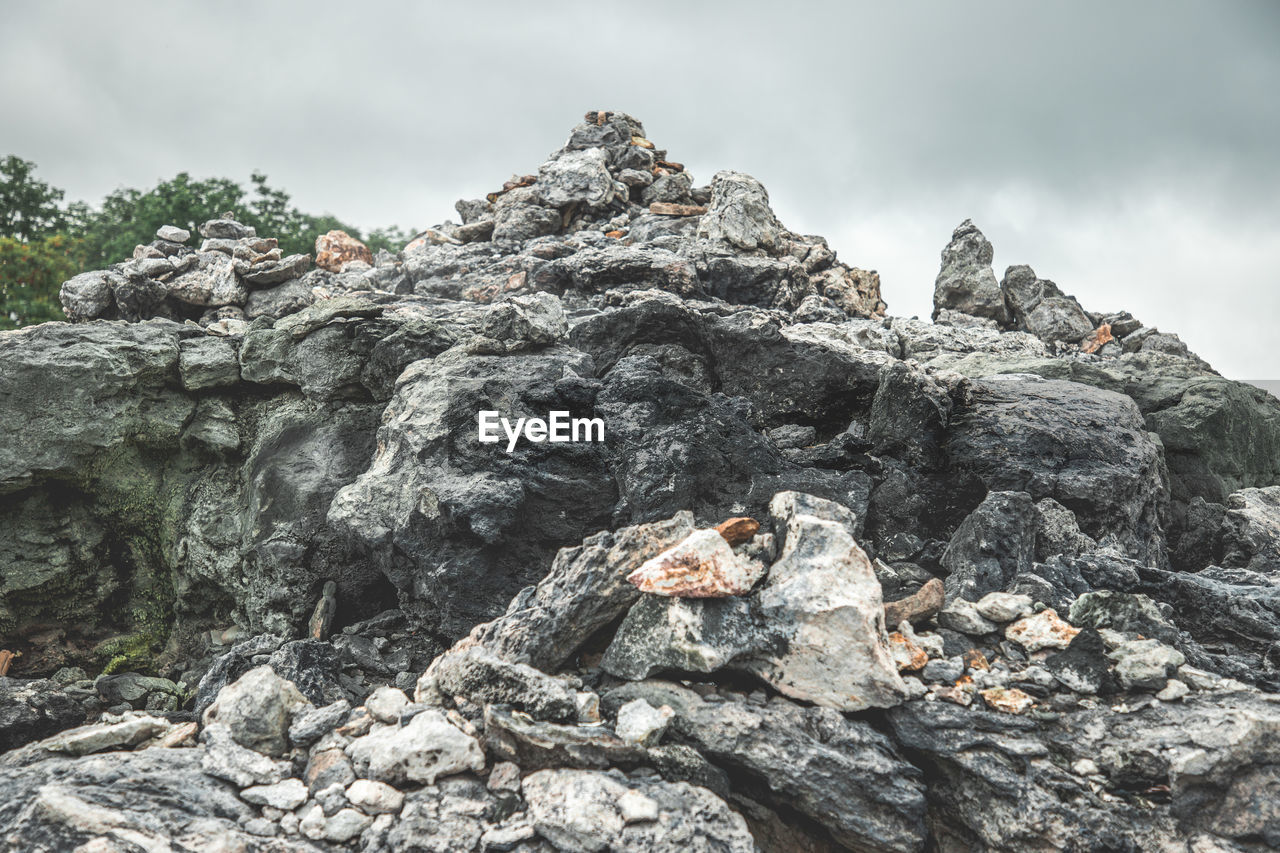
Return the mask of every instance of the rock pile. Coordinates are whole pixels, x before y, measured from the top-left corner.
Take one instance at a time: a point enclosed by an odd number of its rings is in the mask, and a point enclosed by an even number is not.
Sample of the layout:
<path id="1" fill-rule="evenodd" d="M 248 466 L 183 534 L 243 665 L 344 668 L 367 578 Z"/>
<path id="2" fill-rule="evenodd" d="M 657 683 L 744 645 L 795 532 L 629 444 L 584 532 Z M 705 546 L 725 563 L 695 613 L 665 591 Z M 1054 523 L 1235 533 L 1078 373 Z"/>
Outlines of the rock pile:
<path id="1" fill-rule="evenodd" d="M 1280 401 L 1216 374 L 1177 340 L 1120 313 L 1093 313 L 1024 265 L 995 278 L 990 242 L 966 221 L 943 252 L 933 323 L 885 316 L 876 275 L 841 263 L 822 239 L 788 232 L 754 178 L 724 171 L 700 187 L 625 114 L 593 111 L 536 173 L 515 177 L 395 254 L 373 253 L 338 231 L 318 240 L 315 269 L 226 217 L 204 223 L 201 243 L 168 226 L 123 264 L 66 282 L 63 302 L 73 320 L 0 335 L 0 643 L 12 668 L 0 681 L 0 836 L 9 850 L 713 851 L 1132 850 L 1257 851 L 1280 846 L 1280 751 Z M 476 434 L 479 411 L 533 419 L 557 410 L 605 424 L 603 442 L 482 444 Z"/>

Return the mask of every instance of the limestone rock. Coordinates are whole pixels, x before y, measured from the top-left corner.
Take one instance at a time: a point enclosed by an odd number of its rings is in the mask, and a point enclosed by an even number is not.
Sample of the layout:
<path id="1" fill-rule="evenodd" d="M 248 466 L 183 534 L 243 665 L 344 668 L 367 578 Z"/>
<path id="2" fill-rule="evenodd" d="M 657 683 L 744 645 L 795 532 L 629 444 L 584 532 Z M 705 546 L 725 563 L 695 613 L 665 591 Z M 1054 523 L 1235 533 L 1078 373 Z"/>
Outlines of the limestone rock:
<path id="1" fill-rule="evenodd" d="M 1080 631 L 1061 619 L 1053 609 L 1046 609 L 1032 616 L 1027 617 L 1011 624 L 1005 630 L 1005 636 L 1032 652 L 1050 648 L 1066 648 Z"/>
<path id="2" fill-rule="evenodd" d="M 708 212 L 700 218 L 698 235 L 710 241 L 723 243 L 732 248 L 750 250 L 759 248 L 769 250 L 776 246 L 781 228 L 770 206 L 767 192 L 759 182 L 745 174 L 729 171 L 720 171 L 713 177 L 711 202 Z"/>
<path id="3" fill-rule="evenodd" d="M 438 777 L 469 770 L 476 771 L 484 767 L 484 757 L 478 742 L 448 721 L 442 712 L 430 708 L 417 714 L 404 726 L 385 726 L 376 728 L 368 734 L 353 741 L 347 749 L 357 772 L 361 777 L 396 785 L 411 782 L 432 784 Z"/>

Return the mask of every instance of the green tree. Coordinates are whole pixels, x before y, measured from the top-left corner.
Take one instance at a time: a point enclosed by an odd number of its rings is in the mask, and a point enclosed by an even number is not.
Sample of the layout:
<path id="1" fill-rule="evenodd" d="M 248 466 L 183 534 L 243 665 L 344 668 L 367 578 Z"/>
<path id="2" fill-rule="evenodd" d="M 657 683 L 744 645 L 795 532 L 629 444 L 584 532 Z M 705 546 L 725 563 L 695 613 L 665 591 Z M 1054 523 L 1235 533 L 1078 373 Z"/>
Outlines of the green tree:
<path id="1" fill-rule="evenodd" d="M 0 237 L 0 331 L 53 320 L 65 320 L 59 299 L 60 284 L 83 270 L 82 243 L 61 233 L 25 242 L 9 237 Z"/>
<path id="2" fill-rule="evenodd" d="M 65 215 L 59 205 L 65 193 L 34 177 L 36 164 L 13 155 L 7 155 L 0 163 L 0 237 L 24 241 L 48 236 L 62 229 L 66 223 Z"/>

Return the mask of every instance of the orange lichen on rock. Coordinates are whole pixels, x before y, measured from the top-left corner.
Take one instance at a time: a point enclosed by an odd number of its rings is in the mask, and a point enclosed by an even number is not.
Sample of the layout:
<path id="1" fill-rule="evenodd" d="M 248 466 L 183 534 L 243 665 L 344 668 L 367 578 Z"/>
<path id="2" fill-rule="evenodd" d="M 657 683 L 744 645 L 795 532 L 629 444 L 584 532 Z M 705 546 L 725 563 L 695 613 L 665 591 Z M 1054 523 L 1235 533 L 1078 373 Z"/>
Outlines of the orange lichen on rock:
<path id="1" fill-rule="evenodd" d="M 1009 625 L 1005 632 L 1006 638 L 1018 643 L 1031 652 L 1052 648 L 1065 649 L 1080 630 L 1061 619 L 1054 609 L 1047 609 Z"/>
<path id="2" fill-rule="evenodd" d="M 992 710 L 1010 714 L 1022 714 L 1034 706 L 1034 699 L 1024 692 L 1015 688 L 995 687 L 978 692 L 987 706 Z"/>

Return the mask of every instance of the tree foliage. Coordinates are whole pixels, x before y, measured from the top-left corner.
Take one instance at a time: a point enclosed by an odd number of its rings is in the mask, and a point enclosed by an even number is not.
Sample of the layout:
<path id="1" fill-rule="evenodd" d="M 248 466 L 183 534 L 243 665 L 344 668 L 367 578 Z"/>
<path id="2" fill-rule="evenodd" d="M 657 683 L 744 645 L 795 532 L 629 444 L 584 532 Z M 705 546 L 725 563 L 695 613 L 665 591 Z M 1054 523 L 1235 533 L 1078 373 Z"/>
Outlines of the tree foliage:
<path id="1" fill-rule="evenodd" d="M 63 206 L 64 191 L 34 177 L 35 164 L 12 155 L 0 160 L 0 330 L 64 318 L 57 295 L 62 282 L 83 271 L 103 268 L 132 256 L 135 246 L 152 242 L 159 226 L 173 225 L 189 230 L 198 243 L 198 225 L 227 213 L 242 223 L 254 226 L 260 236 L 277 238 L 284 255 L 313 253 L 316 236 L 337 228 L 366 243 L 371 250 L 399 251 L 414 233 L 396 227 L 371 231 L 366 237 L 358 229 L 329 214 L 313 215 L 297 210 L 287 192 L 271 185 L 265 174 L 253 172 L 248 188 L 228 178 L 195 179 L 186 171 L 147 190 L 121 188 L 107 195 L 96 208 L 80 201 Z"/>

